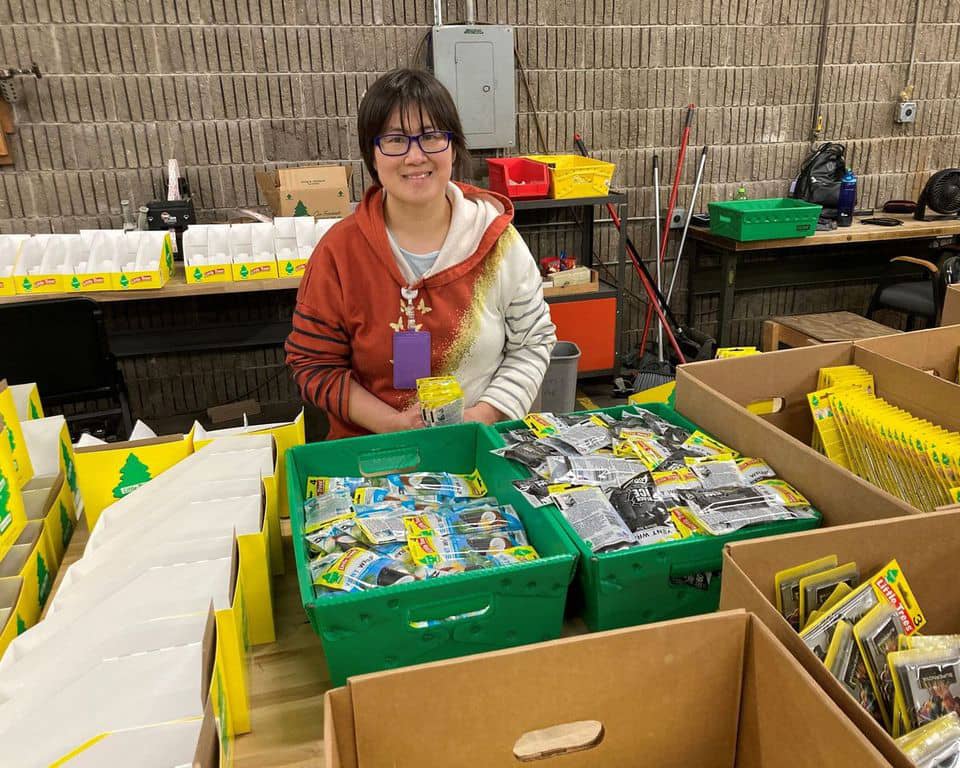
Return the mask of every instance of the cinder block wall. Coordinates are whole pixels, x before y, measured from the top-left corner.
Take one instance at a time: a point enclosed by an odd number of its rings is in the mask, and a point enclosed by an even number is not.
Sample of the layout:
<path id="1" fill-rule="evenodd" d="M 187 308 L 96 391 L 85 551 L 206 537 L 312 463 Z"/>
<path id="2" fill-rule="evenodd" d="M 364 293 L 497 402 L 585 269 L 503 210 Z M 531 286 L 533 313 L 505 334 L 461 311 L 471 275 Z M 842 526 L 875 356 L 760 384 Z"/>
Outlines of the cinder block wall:
<path id="1" fill-rule="evenodd" d="M 355 198 L 366 181 L 356 144 L 355 113 L 364 88 L 382 71 L 414 61 L 433 16 L 430 0 L 193 0 L 183 3 L 135 0 L 0 0 L 0 65 L 40 64 L 44 79 L 21 81 L 23 95 L 15 107 L 18 131 L 11 141 L 17 164 L 0 168 L 0 231 L 66 231 L 119 224 L 120 198 L 140 204 L 162 193 L 166 158 L 177 157 L 186 171 L 204 219 L 221 220 L 236 208 L 260 206 L 253 171 L 282 164 L 322 161 L 353 164 Z M 692 144 L 711 146 L 702 200 L 730 197 L 741 182 L 753 197 L 781 195 L 810 147 L 821 0 L 477 0 L 478 21 L 516 25 L 518 51 L 528 74 L 533 99 L 518 82 L 520 151 L 571 151 L 573 130 L 579 130 L 592 151 L 619 164 L 615 183 L 631 193 L 631 231 L 638 244 L 651 243 L 651 157 L 658 152 L 671 176 L 685 104 L 699 105 Z M 924 0 L 914 47 L 914 1 L 852 0 L 833 4 L 823 89 L 824 138 L 847 142 L 866 206 L 917 194 L 931 171 L 960 162 L 960 5 L 954 0 Z M 912 48 L 919 115 L 914 125 L 893 124 L 897 95 L 906 82 Z M 534 249 L 545 253 L 559 246 L 556 236 L 531 234 Z M 766 302 L 768 312 L 806 308 L 785 293 L 780 302 Z M 681 200 L 685 205 L 694 174 L 694 153 L 689 154 Z M 460 3 L 445 2 L 446 21 L 462 18 Z M 544 127 L 546 148 L 538 143 L 534 104 Z M 701 310 L 707 331 L 714 318 L 708 301 Z M 597 243 L 610 254 L 609 224 Z M 634 312 L 624 323 L 628 333 L 639 324 Z"/>

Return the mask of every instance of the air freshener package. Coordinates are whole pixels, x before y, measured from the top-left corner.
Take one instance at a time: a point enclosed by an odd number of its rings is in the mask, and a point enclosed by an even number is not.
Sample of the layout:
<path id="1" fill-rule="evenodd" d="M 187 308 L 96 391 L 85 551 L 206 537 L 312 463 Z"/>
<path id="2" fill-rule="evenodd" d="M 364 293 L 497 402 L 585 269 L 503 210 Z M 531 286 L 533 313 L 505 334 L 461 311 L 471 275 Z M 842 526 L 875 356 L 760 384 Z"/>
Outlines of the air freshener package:
<path id="1" fill-rule="evenodd" d="M 354 548 L 336 557 L 315 580 L 315 584 L 330 589 L 351 592 L 415 581 L 415 575 L 409 568 L 397 561 L 365 549 Z"/>
<path id="2" fill-rule="evenodd" d="M 801 629 L 800 618 L 800 592 L 799 583 L 803 577 L 827 570 L 837 566 L 838 558 L 834 555 L 786 569 L 775 574 L 776 602 L 778 610 L 797 632 Z"/>
<path id="3" fill-rule="evenodd" d="M 353 516 L 350 494 L 345 491 L 337 491 L 309 498 L 304 503 L 304 515 L 305 519 L 304 532 L 309 534 L 319 530 L 339 520 L 345 519 Z"/>
<path id="4" fill-rule="evenodd" d="M 845 584 L 852 589 L 859 584 L 860 576 L 856 563 L 851 562 L 828 570 L 802 577 L 800 581 L 800 622 L 802 626 L 806 625 L 810 615 L 814 611 L 819 610 L 833 593 L 839 584 Z"/>
<path id="5" fill-rule="evenodd" d="M 960 715 L 960 654 L 955 650 L 936 649 L 899 651 L 889 654 L 888 661 L 895 689 L 895 696 L 906 718 L 908 729 L 918 728 L 952 712 Z"/>
<path id="6" fill-rule="evenodd" d="M 637 542 L 635 537 L 600 488 L 588 487 L 568 491 L 554 495 L 554 500 L 565 518 L 577 534 L 597 553 L 627 546 Z"/>
<path id="7" fill-rule="evenodd" d="M 904 632 L 897 617 L 895 609 L 887 603 L 882 603 L 873 609 L 854 626 L 854 635 L 861 653 L 866 664 L 871 683 L 881 708 L 881 712 L 888 731 L 892 731 L 895 697 L 895 690 L 891 672 L 888 662 L 888 654 L 898 651 L 899 638 Z"/>
<path id="8" fill-rule="evenodd" d="M 960 768 L 960 717 L 952 712 L 895 740 L 897 744 L 917 768 Z"/>
<path id="9" fill-rule="evenodd" d="M 825 665 L 831 673 L 878 723 L 883 723 L 879 704 L 869 676 L 866 664 L 853 634 L 853 626 L 848 622 L 840 620 L 837 624 L 824 661 Z"/>

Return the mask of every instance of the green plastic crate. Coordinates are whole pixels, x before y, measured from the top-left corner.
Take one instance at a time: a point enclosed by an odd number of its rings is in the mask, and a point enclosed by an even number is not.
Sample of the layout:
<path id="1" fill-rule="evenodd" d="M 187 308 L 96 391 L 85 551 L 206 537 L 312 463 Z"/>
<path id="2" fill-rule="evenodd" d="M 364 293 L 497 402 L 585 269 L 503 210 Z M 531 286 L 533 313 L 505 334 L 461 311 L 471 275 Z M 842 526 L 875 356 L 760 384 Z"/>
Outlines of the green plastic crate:
<path id="1" fill-rule="evenodd" d="M 789 198 L 764 199 L 712 202 L 708 205 L 711 233 L 743 242 L 751 241 L 807 237 L 815 233 L 822 206 L 801 200 Z"/>
<path id="2" fill-rule="evenodd" d="M 584 620 L 590 630 L 598 631 L 684 617 L 716 611 L 720 601 L 720 578 L 714 578 L 703 588 L 673 581 L 701 573 L 721 570 L 723 548 L 727 542 L 796 532 L 819 527 L 821 519 L 776 522 L 748 528 L 724 536 L 695 538 L 597 554 L 577 535 L 554 504 L 540 510 L 553 516 L 580 552 L 577 576 L 578 602 L 582 600 Z M 637 405 L 674 424 L 693 431 L 697 427 L 668 406 L 659 403 Z M 598 411 L 617 417 L 635 405 L 604 408 Z M 500 432 L 523 427 L 522 421 L 497 423 L 496 429 Z"/>
<path id="3" fill-rule="evenodd" d="M 496 430 L 477 424 L 464 424 L 400 433 L 360 437 L 293 447 L 286 455 L 292 537 L 301 598 L 312 627 L 322 641 L 333 685 L 342 685 L 348 676 L 552 639 L 560 635 L 568 590 L 576 568 L 577 550 L 553 517 L 530 508 L 510 482 L 524 476 L 524 472 L 489 451 L 504 444 Z M 376 476 L 392 472 L 431 471 L 466 473 L 479 469 L 491 495 L 514 506 L 541 558 L 534 561 L 354 593 L 331 593 L 313 586 L 308 567 L 308 549 L 303 537 L 303 503 L 307 476 Z"/>

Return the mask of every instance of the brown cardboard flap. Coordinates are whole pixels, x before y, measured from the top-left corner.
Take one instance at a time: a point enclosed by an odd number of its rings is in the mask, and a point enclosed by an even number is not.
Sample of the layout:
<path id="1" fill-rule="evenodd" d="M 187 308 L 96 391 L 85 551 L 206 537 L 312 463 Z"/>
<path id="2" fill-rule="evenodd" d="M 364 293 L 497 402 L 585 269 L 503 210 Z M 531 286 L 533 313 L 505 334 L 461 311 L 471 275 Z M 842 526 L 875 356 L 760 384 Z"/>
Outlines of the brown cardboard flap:
<path id="1" fill-rule="evenodd" d="M 106 443 L 102 445 L 92 445 L 75 448 L 75 453 L 93 453 L 101 451 L 114 450 L 133 450 L 144 447 L 178 442 L 185 439 L 185 435 L 177 435 L 161 436 L 139 440 Z"/>
<path id="2" fill-rule="evenodd" d="M 211 601 L 208 610 L 208 615 L 203 637 L 201 692 L 201 703 L 205 708 L 209 703 L 209 693 L 214 674 L 216 661 L 217 639 L 216 622 L 213 602 Z"/>
<path id="3" fill-rule="evenodd" d="M 349 181 L 351 171 L 350 167 L 333 164 L 302 167 L 282 168 L 277 170 L 277 185 L 282 189 L 312 189 L 345 186 Z"/>
<path id="4" fill-rule="evenodd" d="M 711 389 L 707 384 L 692 375 L 699 364 L 691 366 L 681 366 L 677 372 L 676 403 L 677 410 L 700 427 L 747 456 L 762 458 L 784 479 L 794 485 L 823 513 L 824 525 L 832 526 L 900 516 L 919 512 L 911 506 L 863 480 L 779 429 L 765 419 L 750 413 L 728 397 Z M 825 347 L 811 347 L 736 359 L 715 361 L 719 363 L 746 361 L 779 355 L 805 353 L 809 350 L 820 350 Z M 828 346 L 844 346 L 849 352 L 850 344 Z M 810 421 L 808 405 L 806 419 Z"/>
<path id="5" fill-rule="evenodd" d="M 193 768 L 219 768 L 219 742 L 216 723 L 211 702 L 208 697 L 204 709 L 203 720 L 193 761 Z"/>
<path id="6" fill-rule="evenodd" d="M 888 766 L 890 765 L 862 733 L 857 732 L 838 706 L 810 678 L 799 664 L 756 617 L 752 616 L 748 636 L 748 650 L 746 654 L 736 768 L 822 768 L 826 766 L 848 766 L 860 768 Z"/>
<path id="7" fill-rule="evenodd" d="M 603 724 L 603 738 L 594 748 L 539 761 L 543 768 L 636 765 L 640 744 L 644 755 L 655 755 L 658 768 L 688 768 L 693 765 L 730 765 L 734 764 L 738 713 L 729 703 L 739 701 L 747 618 L 745 614 L 716 615 L 574 638 L 351 679 L 348 684 L 352 699 L 358 766 L 405 765 L 423 767 L 516 765 L 513 747 L 524 733 L 571 722 L 594 720 Z M 423 710 L 410 704 L 415 689 L 429 692 L 432 700 L 443 703 L 429 710 L 429 732 L 438 736 L 425 751 Z"/>
<path id="8" fill-rule="evenodd" d="M 929 634 L 960 633 L 960 581 L 945 577 L 945 568 L 955 561 L 960 534 L 960 512 L 949 511 L 833 528 L 786 536 L 730 544 L 725 548 L 720 609 L 742 608 L 752 611 L 763 621 L 888 760 L 899 768 L 909 768 L 910 764 L 888 735 L 838 683 L 776 610 L 774 599 L 774 576 L 776 571 L 834 553 L 842 562 L 857 561 L 862 574 L 871 574 L 896 557 L 928 622 L 923 631 Z"/>
<path id="9" fill-rule="evenodd" d="M 356 753 L 356 735 L 353 716 L 353 707 L 350 689 L 347 686 L 326 691 L 324 698 L 324 743 L 325 765 L 329 768 L 358 768 Z"/>
<path id="10" fill-rule="evenodd" d="M 919 370 L 925 371 L 934 370 L 937 376 L 955 383 L 957 379 L 958 352 L 960 352 L 960 326 L 949 326 L 945 327 L 903 334 L 892 337 L 881 337 L 856 342 L 857 349 L 864 349 Z"/>
<path id="11" fill-rule="evenodd" d="M 19 576 L 4 578 L 0 578 L 0 608 L 7 609 L 11 609 L 15 608 L 18 601 L 23 584 L 23 579 Z M 4 627 L 0 624 L 0 633 Z"/>
<path id="12" fill-rule="evenodd" d="M 944 326 L 960 324 L 960 285 L 950 285 L 946 293 L 945 300 L 941 323 Z"/>

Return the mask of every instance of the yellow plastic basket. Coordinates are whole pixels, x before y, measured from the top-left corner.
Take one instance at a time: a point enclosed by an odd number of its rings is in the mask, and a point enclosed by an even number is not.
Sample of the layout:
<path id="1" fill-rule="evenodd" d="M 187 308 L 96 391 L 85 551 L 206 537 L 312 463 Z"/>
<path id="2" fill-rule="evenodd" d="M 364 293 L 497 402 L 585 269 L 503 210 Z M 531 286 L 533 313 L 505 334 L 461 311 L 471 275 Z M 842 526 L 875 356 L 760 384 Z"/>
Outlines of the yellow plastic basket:
<path id="1" fill-rule="evenodd" d="M 566 199 L 605 196 L 609 193 L 612 177 L 616 168 L 615 164 L 578 155 L 529 155 L 528 158 L 549 165 L 551 172 L 550 197 L 556 199 Z"/>

